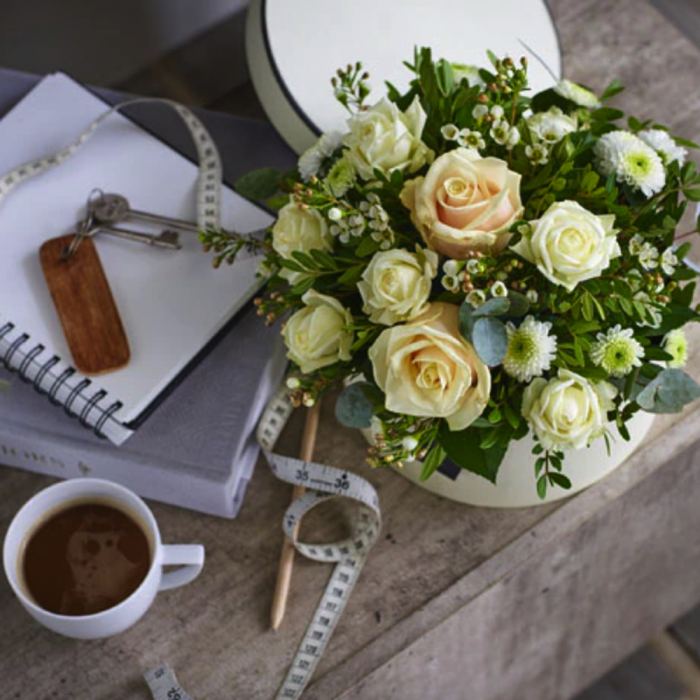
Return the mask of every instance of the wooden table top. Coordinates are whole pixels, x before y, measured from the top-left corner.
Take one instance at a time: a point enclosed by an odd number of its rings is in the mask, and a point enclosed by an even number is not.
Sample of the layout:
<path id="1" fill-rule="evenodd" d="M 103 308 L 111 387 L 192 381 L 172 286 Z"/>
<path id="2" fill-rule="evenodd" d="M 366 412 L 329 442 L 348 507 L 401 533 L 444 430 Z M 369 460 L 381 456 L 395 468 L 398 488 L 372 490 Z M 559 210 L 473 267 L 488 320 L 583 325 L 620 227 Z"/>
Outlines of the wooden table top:
<path id="1" fill-rule="evenodd" d="M 260 462 L 238 519 L 229 521 L 152 503 L 165 542 L 205 544 L 208 560 L 200 578 L 189 586 L 160 594 L 150 612 L 138 625 L 116 638 L 88 643 L 58 637 L 31 621 L 14 598 L 3 576 L 0 580 L 0 675 L 3 698 L 74 698 L 144 700 L 149 696 L 141 674 L 161 662 L 171 663 L 184 687 L 196 698 L 271 699 L 283 677 L 330 574 L 330 567 L 297 558 L 286 620 L 276 636 L 269 631 L 269 614 L 282 539 L 281 520 L 291 492 Z M 305 698 L 320 700 L 339 697 L 373 698 L 372 692 L 351 691 L 358 681 L 383 665 L 496 582 L 508 577 L 521 563 L 568 532 L 582 527 L 593 513 L 661 470 L 668 461 L 696 443 L 700 407 L 695 405 L 682 414 L 658 418 L 645 445 L 626 464 L 604 482 L 562 504 L 508 511 L 470 508 L 435 497 L 391 472 L 369 470 L 363 465 L 365 445 L 359 434 L 336 424 L 330 400 L 325 402 L 316 460 L 361 472 L 378 488 L 385 527 Z M 566 76 L 600 90 L 616 76 L 629 88 L 616 101 L 626 111 L 669 124 L 675 133 L 697 141 L 700 137 L 700 51 L 643 0 L 558 0 L 554 9 L 563 47 Z M 0 532 L 4 533 L 14 513 L 30 497 L 53 480 L 10 468 L 0 468 Z M 295 416 L 284 436 L 282 451 L 294 455 L 301 430 L 301 416 Z M 700 378 L 700 329 L 692 329 L 690 373 Z M 310 532 L 319 531 L 321 516 L 305 526 Z M 333 531 L 341 524 L 343 514 L 332 513 Z M 324 521 L 323 534 L 332 536 Z"/>

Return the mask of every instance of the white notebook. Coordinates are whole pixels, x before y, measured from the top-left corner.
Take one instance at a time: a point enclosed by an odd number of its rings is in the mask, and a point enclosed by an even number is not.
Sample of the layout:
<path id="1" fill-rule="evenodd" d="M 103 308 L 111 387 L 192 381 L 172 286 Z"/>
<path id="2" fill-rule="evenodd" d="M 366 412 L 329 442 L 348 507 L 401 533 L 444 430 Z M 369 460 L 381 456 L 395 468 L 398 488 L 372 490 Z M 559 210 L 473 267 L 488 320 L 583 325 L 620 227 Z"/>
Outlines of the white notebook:
<path id="1" fill-rule="evenodd" d="M 98 234 L 96 244 L 131 346 L 131 359 L 126 368 L 88 380 L 72 369 L 70 353 L 41 270 L 38 250 L 45 240 L 74 231 L 77 220 L 84 215 L 86 199 L 93 187 L 127 196 L 133 208 L 195 221 L 197 166 L 122 115 L 113 114 L 73 158 L 17 187 L 0 206 L 0 360 L 83 422 L 117 444 L 123 442 L 173 382 L 259 288 L 256 257 L 240 261 L 230 268 L 213 270 L 210 255 L 204 254 L 195 233 L 181 233 L 182 251 L 163 250 Z M 62 73 L 46 77 L 0 121 L 0 175 L 32 159 L 52 154 L 73 141 L 93 120 L 108 109 L 106 103 Z M 222 194 L 222 226 L 245 233 L 268 226 L 271 216 L 224 186 Z M 163 106 L 145 105 L 139 109 L 168 109 Z M 124 227 L 136 228 L 131 221 Z"/>

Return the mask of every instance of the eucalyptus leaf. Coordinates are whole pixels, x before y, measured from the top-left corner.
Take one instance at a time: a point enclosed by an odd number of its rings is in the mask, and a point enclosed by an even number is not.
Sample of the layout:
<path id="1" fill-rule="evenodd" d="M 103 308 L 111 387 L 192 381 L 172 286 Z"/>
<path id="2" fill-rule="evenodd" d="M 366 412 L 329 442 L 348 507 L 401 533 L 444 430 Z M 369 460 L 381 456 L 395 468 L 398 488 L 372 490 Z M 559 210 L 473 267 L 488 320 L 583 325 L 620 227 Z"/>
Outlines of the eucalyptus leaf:
<path id="1" fill-rule="evenodd" d="M 484 363 L 490 366 L 495 366 L 500 364 L 505 357 L 508 346 L 508 338 L 506 329 L 504 324 L 497 319 L 490 317 L 484 317 L 476 320 L 474 326 L 472 335 L 474 347 L 477 353 Z"/>
<path id="2" fill-rule="evenodd" d="M 362 382 L 358 382 L 346 386 L 338 398 L 335 408 L 336 417 L 343 425 L 353 428 L 369 428 L 371 424 L 371 419 L 374 413 L 374 407 L 367 395 L 369 389 L 375 389 L 370 385 Z"/>
<path id="3" fill-rule="evenodd" d="M 636 397 L 636 401 L 641 408 L 652 413 L 677 413 L 688 403 L 700 398 L 700 386 L 689 375 L 678 369 L 667 369 L 660 372 Z"/>
<path id="4" fill-rule="evenodd" d="M 493 297 L 484 302 L 484 303 L 473 311 L 473 317 L 497 316 L 505 314 L 510 310 L 510 302 L 508 298 L 504 297 Z"/>
<path id="5" fill-rule="evenodd" d="M 273 168 L 265 168 L 253 171 L 241 177 L 235 184 L 235 188 L 238 193 L 247 198 L 253 200 L 264 200 L 273 196 L 278 190 L 280 175 L 279 171 Z"/>

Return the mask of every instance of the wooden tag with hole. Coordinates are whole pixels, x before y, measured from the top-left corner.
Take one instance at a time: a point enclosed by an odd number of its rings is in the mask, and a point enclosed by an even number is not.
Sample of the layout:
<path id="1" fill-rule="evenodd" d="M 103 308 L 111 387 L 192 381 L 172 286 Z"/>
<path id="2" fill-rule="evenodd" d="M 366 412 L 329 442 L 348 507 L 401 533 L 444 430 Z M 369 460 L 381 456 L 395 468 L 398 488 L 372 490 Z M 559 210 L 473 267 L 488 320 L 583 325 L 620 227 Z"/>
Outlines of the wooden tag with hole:
<path id="1" fill-rule="evenodd" d="M 84 239 L 70 258 L 64 261 L 61 256 L 74 237 L 72 233 L 61 237 L 48 240 L 41 246 L 40 253 L 42 268 L 62 326 L 76 369 L 84 375 L 98 375 L 123 368 L 130 361 L 130 348 L 117 307 L 92 238 Z"/>

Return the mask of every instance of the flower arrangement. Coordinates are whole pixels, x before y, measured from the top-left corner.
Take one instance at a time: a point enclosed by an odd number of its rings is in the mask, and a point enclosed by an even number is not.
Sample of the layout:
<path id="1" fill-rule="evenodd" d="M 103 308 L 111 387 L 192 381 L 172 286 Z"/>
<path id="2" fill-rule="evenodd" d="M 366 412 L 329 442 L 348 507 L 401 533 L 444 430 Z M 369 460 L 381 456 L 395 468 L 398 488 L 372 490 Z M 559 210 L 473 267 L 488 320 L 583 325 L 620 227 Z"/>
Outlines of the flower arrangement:
<path id="1" fill-rule="evenodd" d="M 446 459 L 495 483 L 500 464 L 511 442 L 531 433 L 535 441 L 533 457 L 538 494 L 571 485 L 564 472 L 566 451 L 584 448 L 595 440 L 629 439 L 627 424 L 637 411 L 675 412 L 700 395 L 698 384 L 681 370 L 688 352 L 683 326 L 700 318 L 693 304 L 696 272 L 683 263 L 691 244 L 673 244 L 688 201 L 700 201 L 700 176 L 686 155 L 695 144 L 671 136 L 663 126 L 629 117 L 604 103 L 623 89 L 616 81 L 599 96 L 565 79 L 553 88 L 528 97 L 527 62 L 489 56 L 491 67 L 485 70 L 434 59 L 424 47 L 406 67 L 415 74 L 405 94 L 388 84 L 386 97 L 368 107 L 368 76 L 359 63 L 337 73 L 332 82 L 337 99 L 350 113 L 345 134 L 325 134 L 300 159 L 296 170 L 284 174 L 268 169 L 249 174 L 238 183 L 239 192 L 279 208 L 278 218 L 262 244 L 267 287 L 256 305 L 269 324 L 283 318 L 283 335 L 294 372 L 288 383 L 294 403 L 310 406 L 331 386 L 344 385 L 335 410 L 341 421 L 353 427 L 379 426 L 381 435 L 367 458 L 371 465 L 401 465 L 405 460 L 422 459 L 424 480 Z M 234 261 L 241 242 L 218 231 L 201 234 L 217 264 Z"/>

